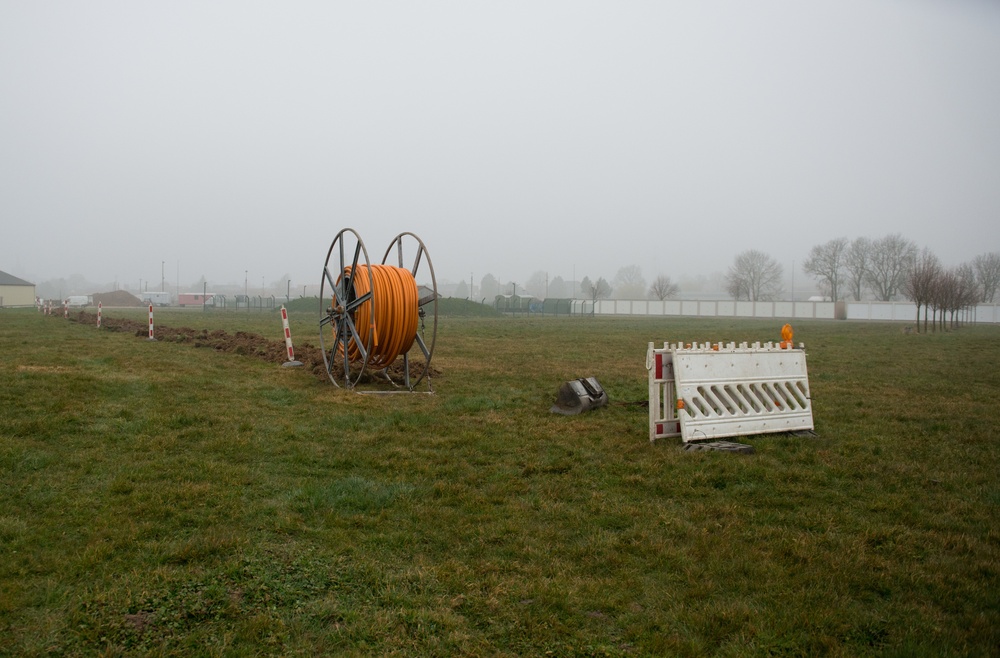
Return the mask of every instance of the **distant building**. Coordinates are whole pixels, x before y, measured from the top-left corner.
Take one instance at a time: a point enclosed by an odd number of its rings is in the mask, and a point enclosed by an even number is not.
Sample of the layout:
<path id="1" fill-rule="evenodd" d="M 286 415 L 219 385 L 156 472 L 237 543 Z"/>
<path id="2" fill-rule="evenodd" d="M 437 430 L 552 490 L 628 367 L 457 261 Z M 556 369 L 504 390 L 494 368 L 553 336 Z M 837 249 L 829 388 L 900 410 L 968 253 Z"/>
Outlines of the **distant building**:
<path id="1" fill-rule="evenodd" d="M 2 271 L 0 271 L 0 307 L 34 306 L 36 302 L 35 284 L 29 282 Z"/>

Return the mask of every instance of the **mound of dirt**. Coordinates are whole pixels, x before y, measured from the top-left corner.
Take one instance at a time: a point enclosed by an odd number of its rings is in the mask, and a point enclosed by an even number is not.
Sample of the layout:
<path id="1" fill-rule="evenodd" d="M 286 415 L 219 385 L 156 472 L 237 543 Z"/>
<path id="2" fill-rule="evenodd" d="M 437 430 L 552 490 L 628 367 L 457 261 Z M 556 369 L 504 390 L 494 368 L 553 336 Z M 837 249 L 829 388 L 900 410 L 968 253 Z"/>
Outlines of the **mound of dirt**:
<path id="1" fill-rule="evenodd" d="M 104 307 L 134 307 L 143 306 L 144 302 L 135 296 L 123 290 L 104 293 L 96 293 L 91 296 L 93 300 L 94 307 L 100 302 Z"/>
<path id="2" fill-rule="evenodd" d="M 257 358 L 272 363 L 281 364 L 288 361 L 285 340 L 271 340 L 258 334 L 239 331 L 231 334 L 223 330 L 214 330 L 186 328 L 175 328 L 156 324 L 153 334 L 158 341 L 188 344 L 194 347 L 214 349 L 218 351 Z M 294 347 L 295 358 L 316 377 L 325 382 L 329 380 L 321 349 L 307 342 Z M 148 339 L 149 329 L 145 322 L 127 319 L 102 317 L 102 329 L 132 333 L 138 337 Z M 96 313 L 80 311 L 70 315 L 70 320 L 85 324 L 96 325 Z M 404 375 L 402 360 L 398 359 L 386 370 L 395 382 L 403 381 Z M 376 381 L 384 381 L 383 377 L 376 378 L 372 373 L 365 372 L 359 383 L 370 383 Z M 333 375 L 339 382 L 343 380 L 343 368 L 335 363 Z M 429 373 L 431 377 L 439 376 L 440 372 L 431 367 Z M 423 361 L 418 368 L 411 367 L 411 373 L 422 368 Z"/>

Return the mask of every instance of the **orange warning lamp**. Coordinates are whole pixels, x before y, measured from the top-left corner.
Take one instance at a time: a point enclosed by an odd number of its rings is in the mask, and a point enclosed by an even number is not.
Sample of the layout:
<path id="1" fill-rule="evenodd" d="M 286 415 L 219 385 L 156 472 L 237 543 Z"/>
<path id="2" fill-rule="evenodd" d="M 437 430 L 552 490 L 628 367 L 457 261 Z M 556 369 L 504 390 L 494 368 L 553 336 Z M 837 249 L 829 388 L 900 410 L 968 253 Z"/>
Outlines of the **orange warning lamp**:
<path id="1" fill-rule="evenodd" d="M 780 345 L 781 348 L 792 348 L 793 330 L 790 324 L 785 323 L 781 330 L 782 341 Z"/>

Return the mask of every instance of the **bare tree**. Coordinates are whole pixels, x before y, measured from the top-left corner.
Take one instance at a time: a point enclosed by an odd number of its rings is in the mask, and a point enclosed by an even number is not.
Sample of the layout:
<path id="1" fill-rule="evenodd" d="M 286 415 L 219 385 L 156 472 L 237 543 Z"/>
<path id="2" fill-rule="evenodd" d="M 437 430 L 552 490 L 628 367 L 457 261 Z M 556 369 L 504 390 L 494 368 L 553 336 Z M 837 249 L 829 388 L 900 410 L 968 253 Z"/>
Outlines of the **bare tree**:
<path id="1" fill-rule="evenodd" d="M 868 238 L 861 237 L 852 241 L 845 254 L 844 263 L 846 276 L 845 283 L 849 286 L 851 295 L 855 301 L 860 301 L 864 290 L 866 277 L 869 269 L 871 256 L 872 244 Z"/>
<path id="2" fill-rule="evenodd" d="M 866 278 L 866 282 L 879 301 L 891 301 L 901 289 L 907 273 L 917 253 L 917 246 L 897 233 L 888 235 L 872 243 L 870 262 Z"/>
<path id="3" fill-rule="evenodd" d="M 733 298 L 737 300 L 745 299 L 751 301 L 760 301 L 773 299 L 781 293 L 782 267 L 774 258 L 758 250 L 747 250 L 737 255 L 726 276 L 726 289 Z"/>
<path id="4" fill-rule="evenodd" d="M 606 280 L 602 277 L 594 283 L 590 283 L 588 279 L 585 278 L 581 285 L 586 285 L 583 289 L 584 293 L 593 301 L 606 298 L 610 296 L 612 289 Z"/>
<path id="5" fill-rule="evenodd" d="M 629 265 L 619 269 L 613 281 L 615 293 L 615 297 L 621 299 L 639 299 L 643 298 L 646 287 L 645 279 L 643 278 L 641 268 L 636 265 Z"/>
<path id="6" fill-rule="evenodd" d="M 648 296 L 662 301 L 676 297 L 679 293 L 680 289 L 678 285 L 672 282 L 669 276 L 659 275 L 653 282 L 650 287 L 648 292 Z"/>
<path id="7" fill-rule="evenodd" d="M 954 270 L 959 283 L 959 288 L 955 306 L 952 310 L 952 325 L 961 324 L 961 313 L 976 305 L 980 300 L 981 296 L 974 266 L 968 263 L 963 263 Z"/>
<path id="8" fill-rule="evenodd" d="M 849 243 L 847 237 L 835 239 L 823 244 L 812 247 L 809 255 L 802 265 L 803 271 L 817 279 L 824 288 L 828 290 L 832 301 L 837 301 L 840 297 L 840 289 L 844 276 L 844 266 Z"/>
<path id="9" fill-rule="evenodd" d="M 976 275 L 976 279 L 981 296 L 978 301 L 992 303 L 995 299 L 997 291 L 1000 286 L 1000 253 L 990 252 L 976 257 L 972 265 Z"/>
<path id="10" fill-rule="evenodd" d="M 928 320 L 929 306 L 934 294 L 942 269 L 939 261 L 934 254 L 925 248 L 916 258 L 905 279 L 902 290 L 907 297 L 917 305 L 917 329 L 919 333 L 921 307 L 924 307 L 924 334 L 928 329 Z"/>
<path id="11" fill-rule="evenodd" d="M 945 271 L 939 278 L 936 290 L 935 300 L 937 308 L 940 312 L 939 322 L 942 330 L 946 329 L 947 319 L 947 314 L 958 295 L 959 282 L 953 270 Z"/>

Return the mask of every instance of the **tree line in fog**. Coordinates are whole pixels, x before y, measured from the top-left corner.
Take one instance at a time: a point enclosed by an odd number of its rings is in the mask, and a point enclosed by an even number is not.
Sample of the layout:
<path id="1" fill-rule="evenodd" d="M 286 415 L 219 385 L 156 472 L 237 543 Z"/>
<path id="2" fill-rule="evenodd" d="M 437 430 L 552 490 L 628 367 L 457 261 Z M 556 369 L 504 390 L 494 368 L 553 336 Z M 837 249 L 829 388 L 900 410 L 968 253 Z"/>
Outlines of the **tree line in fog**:
<path id="1" fill-rule="evenodd" d="M 942 322 L 946 313 L 954 320 L 958 311 L 980 303 L 994 303 L 1000 280 L 1000 253 L 985 253 L 966 263 L 947 269 L 929 249 L 919 250 L 916 244 L 897 233 L 874 239 L 862 237 L 851 240 L 845 237 L 834 239 L 811 248 L 801 267 L 815 282 L 821 295 L 830 301 L 872 299 L 878 301 L 911 300 L 925 313 L 925 328 L 932 319 Z M 570 281 L 538 271 L 521 285 L 512 281 L 502 283 L 489 273 L 482 277 L 478 291 L 486 300 L 498 295 L 530 295 L 542 298 L 583 298 L 595 300 L 613 297 L 624 299 L 674 299 L 682 292 L 679 284 L 663 273 L 647 284 L 638 265 L 621 267 L 613 279 L 583 277 L 580 281 Z M 724 292 L 737 301 L 768 301 L 780 299 L 784 292 L 784 268 L 775 258 L 764 252 L 752 249 L 738 253 L 723 279 Z M 470 283 L 460 282 L 455 297 L 470 297 Z"/>

